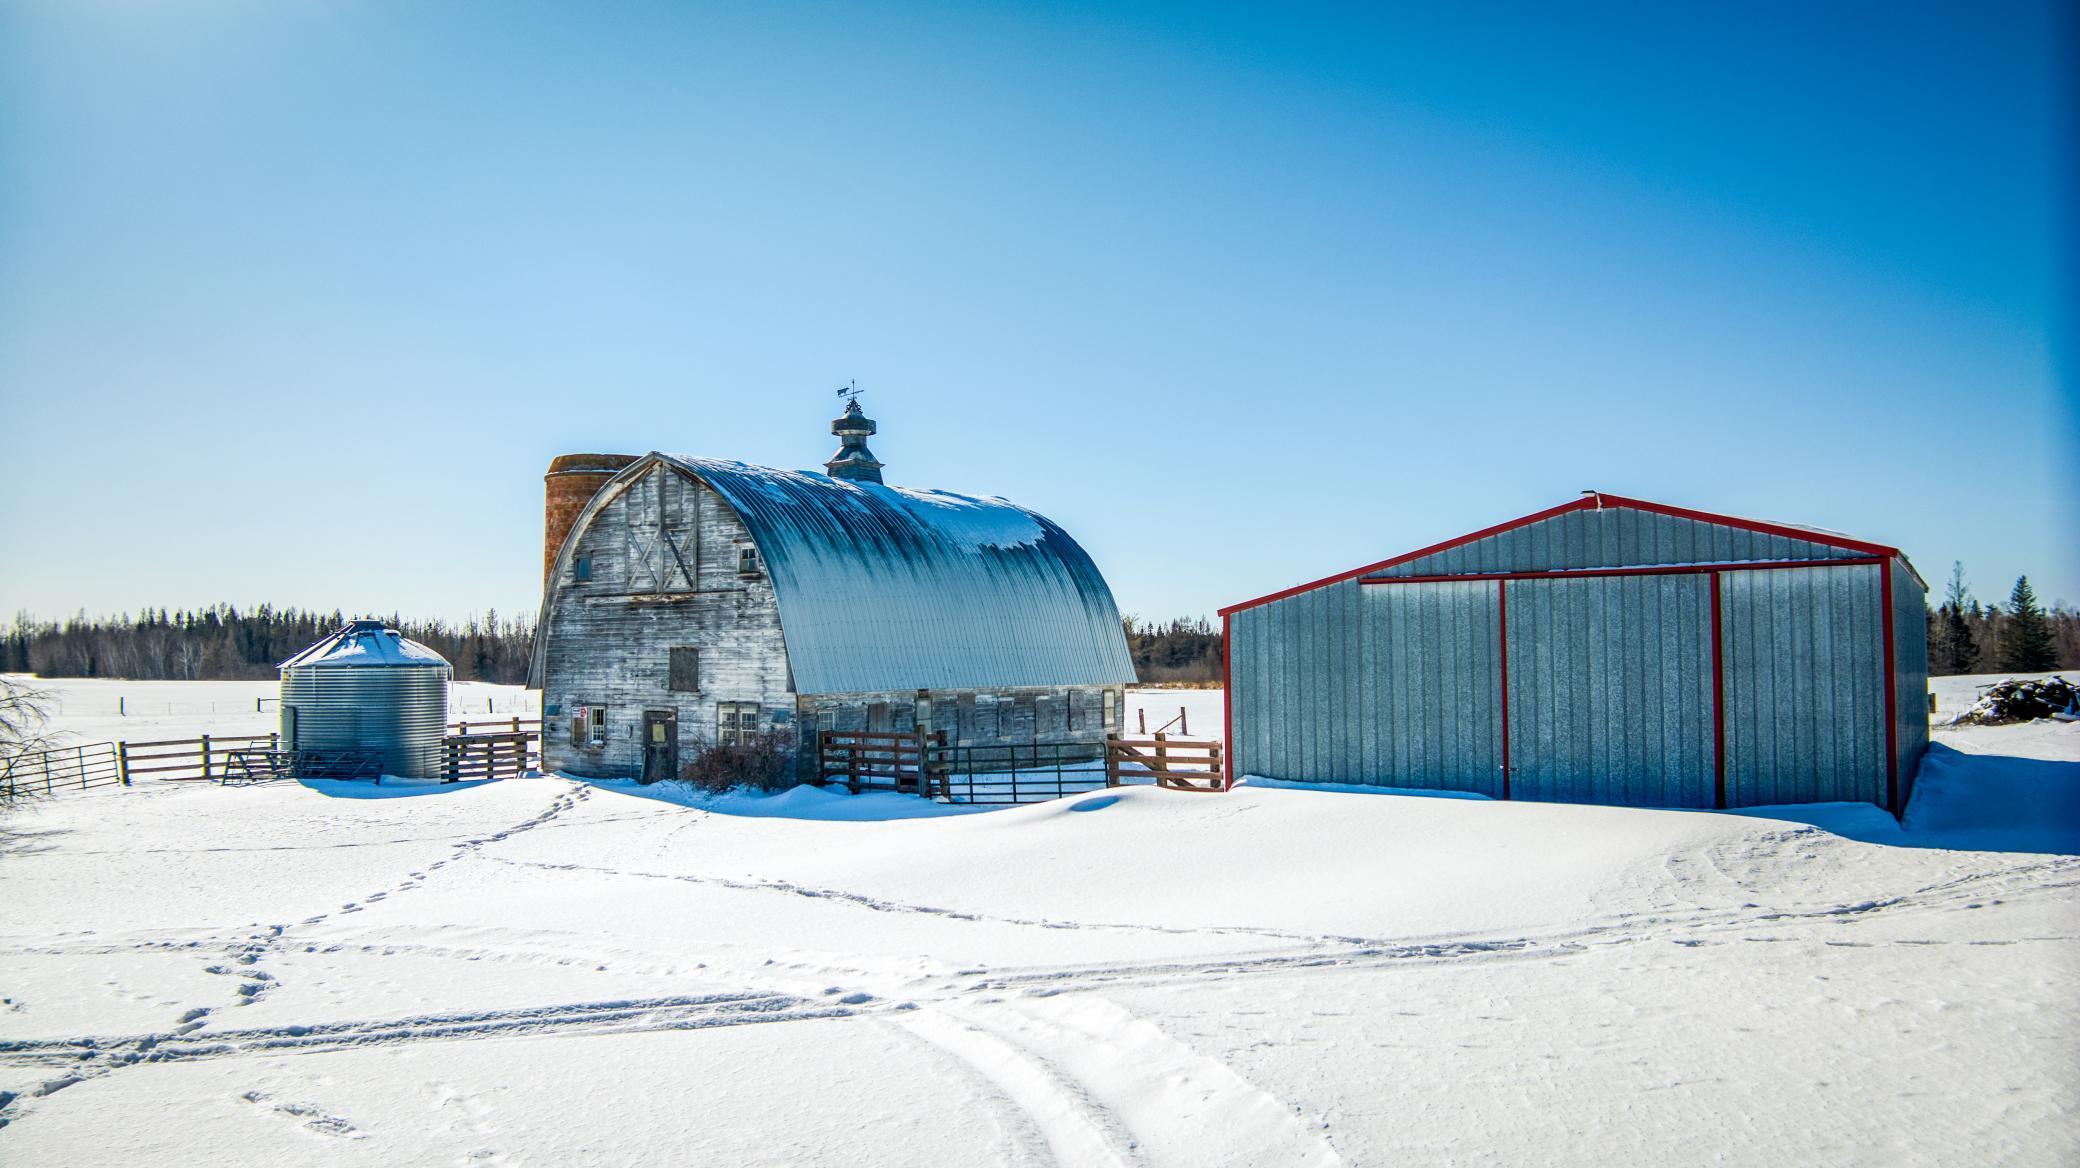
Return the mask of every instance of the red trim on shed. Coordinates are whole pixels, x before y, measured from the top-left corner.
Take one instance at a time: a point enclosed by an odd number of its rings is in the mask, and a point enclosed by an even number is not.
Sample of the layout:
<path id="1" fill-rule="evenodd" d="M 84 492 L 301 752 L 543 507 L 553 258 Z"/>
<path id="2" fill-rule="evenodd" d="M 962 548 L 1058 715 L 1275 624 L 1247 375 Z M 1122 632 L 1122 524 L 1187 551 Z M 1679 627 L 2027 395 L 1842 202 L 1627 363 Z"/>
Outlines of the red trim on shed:
<path id="1" fill-rule="evenodd" d="M 1920 577 L 1897 548 L 1804 528 L 1696 510 L 1613 495 L 1586 495 L 1574 500 L 1407 553 L 1231 605 L 1219 610 L 1224 617 L 1234 612 L 1284 599 L 1332 584 L 1364 576 L 1573 511 L 1620 507 L 1822 544 L 1885 559 L 1897 558 L 1919 582 Z M 1806 565 L 1823 565 L 1835 561 L 1806 561 Z"/>
<path id="2" fill-rule="evenodd" d="M 1230 616 L 1224 613 L 1222 619 L 1223 716 L 1224 724 L 1222 748 L 1224 789 L 1232 789 L 1235 783 L 1236 769 L 1234 760 L 1232 663 L 1232 624 Z"/>
<path id="3" fill-rule="evenodd" d="M 1223 615 L 1283 599 L 1324 586 L 1344 581 L 1468 543 L 1496 534 L 1571 511 L 1584 509 L 1589 500 L 1585 498 L 1570 502 L 1385 560 L 1336 574 L 1220 609 Z"/>

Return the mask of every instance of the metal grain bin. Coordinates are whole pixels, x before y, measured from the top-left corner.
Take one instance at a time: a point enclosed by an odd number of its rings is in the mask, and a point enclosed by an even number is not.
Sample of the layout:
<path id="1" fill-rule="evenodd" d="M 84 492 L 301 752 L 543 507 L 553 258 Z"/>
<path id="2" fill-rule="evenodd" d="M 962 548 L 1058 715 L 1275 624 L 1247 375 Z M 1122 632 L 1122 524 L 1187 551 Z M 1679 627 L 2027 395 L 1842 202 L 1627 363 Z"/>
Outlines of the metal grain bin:
<path id="1" fill-rule="evenodd" d="M 381 752 L 383 774 L 432 779 L 440 776 L 451 667 L 439 654 L 375 620 L 357 620 L 281 664 L 281 740 L 291 749 L 307 751 L 362 750 Z"/>

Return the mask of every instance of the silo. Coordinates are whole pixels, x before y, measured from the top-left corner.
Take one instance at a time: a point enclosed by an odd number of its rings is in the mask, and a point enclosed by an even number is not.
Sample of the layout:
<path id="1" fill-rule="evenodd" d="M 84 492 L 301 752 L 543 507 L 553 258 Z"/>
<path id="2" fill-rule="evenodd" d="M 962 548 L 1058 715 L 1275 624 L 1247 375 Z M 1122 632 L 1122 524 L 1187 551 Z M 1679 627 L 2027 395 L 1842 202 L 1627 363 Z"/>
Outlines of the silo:
<path id="1" fill-rule="evenodd" d="M 356 620 L 281 664 L 281 740 L 290 749 L 307 751 L 368 750 L 382 754 L 382 774 L 431 779 L 440 776 L 451 666 L 439 654 L 375 620 Z"/>
<path id="2" fill-rule="evenodd" d="M 582 453 L 562 455 L 553 459 L 545 478 L 545 519 L 543 565 L 545 588 L 562 545 L 579 514 L 599 490 L 620 471 L 638 459 L 634 455 Z"/>

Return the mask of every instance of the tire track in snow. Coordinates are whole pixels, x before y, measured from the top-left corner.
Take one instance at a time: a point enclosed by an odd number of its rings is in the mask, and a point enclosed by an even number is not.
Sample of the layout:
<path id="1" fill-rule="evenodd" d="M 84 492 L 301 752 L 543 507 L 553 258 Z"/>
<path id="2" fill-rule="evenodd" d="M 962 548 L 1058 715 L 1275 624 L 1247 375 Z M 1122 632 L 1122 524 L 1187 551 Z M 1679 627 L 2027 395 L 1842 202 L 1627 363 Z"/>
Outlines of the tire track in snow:
<path id="1" fill-rule="evenodd" d="M 1319 1131 L 1302 1123 L 1293 1108 L 1243 1078 L 1229 1065 L 1197 1052 L 1109 999 L 1088 996 L 1003 1003 L 960 1002 L 925 1008 L 902 1017 L 897 1024 L 967 1062 L 1028 1113 L 1043 1130 L 1058 1164 L 1130 1167 L 1222 1163 L 1299 1165 L 1308 1168 L 1334 1168 L 1344 1162 Z"/>
<path id="2" fill-rule="evenodd" d="M 781 994 L 745 992 L 641 999 L 622 999 L 497 1010 L 408 1016 L 400 1018 L 215 1031 L 208 1034 L 168 1033 L 106 1037 L 98 1036 L 0 1042 L 0 1066 L 90 1068 L 102 1073 L 129 1065 L 279 1052 L 313 1053 L 443 1040 L 567 1033 L 598 1034 L 690 1029 L 824 1018 L 841 1018 L 891 1006 L 873 1006 L 852 996 L 824 1002 Z"/>

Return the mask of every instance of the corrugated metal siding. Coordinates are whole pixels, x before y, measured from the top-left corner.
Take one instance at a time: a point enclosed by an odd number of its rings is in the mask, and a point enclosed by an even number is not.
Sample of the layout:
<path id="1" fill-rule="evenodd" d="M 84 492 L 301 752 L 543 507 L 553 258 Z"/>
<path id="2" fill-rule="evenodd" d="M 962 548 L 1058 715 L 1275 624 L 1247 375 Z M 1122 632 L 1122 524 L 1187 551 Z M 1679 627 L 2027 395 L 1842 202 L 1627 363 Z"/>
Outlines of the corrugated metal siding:
<path id="1" fill-rule="evenodd" d="M 1367 589 L 1347 580 L 1233 615 L 1230 626 L 1234 764 L 1240 772 L 1280 779 L 1501 793 L 1501 743 L 1496 586 L 1490 582 L 1430 583 Z"/>
<path id="2" fill-rule="evenodd" d="M 706 483 L 736 509 L 756 543 L 777 594 L 795 689 L 804 694 L 1039 685 L 1102 685 L 1132 682 L 1134 675 L 1113 596 L 1087 553 L 1054 522 L 1002 500 L 900 489 L 714 460 L 658 456 Z"/>
<path id="3" fill-rule="evenodd" d="M 1514 581 L 1507 584 L 1511 781 L 1513 799 L 1712 808 L 1715 798 L 1709 578 L 1702 574 Z M 1379 586 L 1371 590 L 1390 594 L 1421 585 Z"/>
<path id="4" fill-rule="evenodd" d="M 1893 582 L 1899 809 L 1903 813 L 1911 796 L 1914 780 L 1929 740 L 1927 612 L 1926 592 L 1910 570 L 1896 561 L 1886 565 Z"/>
<path id="5" fill-rule="evenodd" d="M 1377 575 L 1391 577 L 1742 561 L 1832 559 L 1852 554 L 1832 545 L 1615 506 L 1596 510 L 1573 511 L 1382 570 Z"/>
<path id="6" fill-rule="evenodd" d="M 1725 767 L 1729 807 L 1831 801 L 1885 802 L 1886 775 L 1879 564 L 1822 568 L 1724 573 L 1722 580 L 1722 648 L 1725 672 Z"/>
<path id="7" fill-rule="evenodd" d="M 450 672 L 448 664 L 365 667 L 288 666 L 282 670 L 280 688 L 282 734 L 294 736 L 291 748 L 309 750 L 369 750 L 381 752 L 383 774 L 417 778 L 435 778 L 441 774 Z"/>

